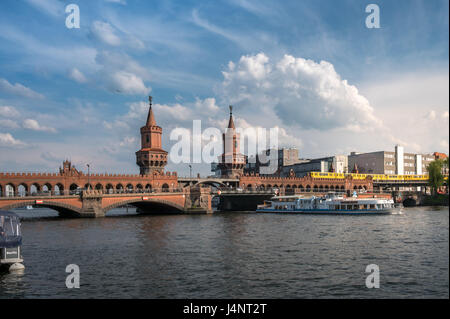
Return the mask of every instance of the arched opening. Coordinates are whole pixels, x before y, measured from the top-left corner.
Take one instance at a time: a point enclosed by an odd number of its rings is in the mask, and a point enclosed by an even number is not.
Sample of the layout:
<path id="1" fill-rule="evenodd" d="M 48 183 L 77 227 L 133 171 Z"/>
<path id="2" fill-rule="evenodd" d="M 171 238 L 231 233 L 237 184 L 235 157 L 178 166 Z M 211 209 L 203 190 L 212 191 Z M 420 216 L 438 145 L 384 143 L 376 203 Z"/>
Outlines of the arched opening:
<path id="1" fill-rule="evenodd" d="M 321 184 L 319 187 L 319 192 L 323 192 L 323 187 Z"/>
<path id="2" fill-rule="evenodd" d="M 269 183 L 267 186 L 268 189 L 272 188 L 272 187 Z"/>
<path id="3" fill-rule="evenodd" d="M 262 190 L 266 189 L 264 188 L 266 187 L 262 184 L 258 186 L 260 187 L 259 188 Z"/>
<path id="4" fill-rule="evenodd" d="M 247 189 L 252 189 L 253 188 L 252 184 L 248 184 L 247 187 Z"/>
<path id="5" fill-rule="evenodd" d="M 103 190 L 103 185 L 99 183 L 97 183 L 95 187 L 96 190 Z"/>
<path id="6" fill-rule="evenodd" d="M 131 184 L 127 184 L 126 186 L 126 190 L 128 193 L 132 193 L 134 189 L 133 185 Z"/>
<path id="7" fill-rule="evenodd" d="M 20 184 L 17 191 L 18 195 L 19 196 L 23 197 L 28 195 L 28 188 L 26 184 Z"/>
<path id="8" fill-rule="evenodd" d="M 140 193 L 144 192 L 143 191 L 143 186 L 141 184 L 137 184 L 136 187 L 136 191 Z"/>
<path id="9" fill-rule="evenodd" d="M 304 192 L 304 188 L 303 185 L 299 185 L 298 189 L 299 189 L 300 192 Z"/>
<path id="10" fill-rule="evenodd" d="M 308 185 L 306 187 L 306 192 L 311 192 L 311 187 L 312 186 Z"/>
<path id="11" fill-rule="evenodd" d="M 90 183 L 86 183 L 84 187 L 86 189 L 93 189 L 93 187 Z"/>
<path id="12" fill-rule="evenodd" d="M 116 185 L 116 190 L 118 193 L 122 193 L 124 190 L 123 185 L 119 183 L 119 184 Z"/>
<path id="13" fill-rule="evenodd" d="M 106 185 L 106 193 L 110 194 L 114 193 L 114 187 L 113 185 L 109 183 L 109 184 Z"/>
<path id="14" fill-rule="evenodd" d="M 169 185 L 165 183 L 165 184 L 162 185 L 162 192 L 169 192 Z"/>
<path id="15" fill-rule="evenodd" d="M 334 186 L 332 184 L 330 187 L 331 192 L 332 191 L 334 190 Z"/>
<path id="16" fill-rule="evenodd" d="M 8 197 L 13 197 L 15 194 L 15 186 L 12 184 L 7 184 L 5 187 L 5 195 Z"/>
<path id="17" fill-rule="evenodd" d="M 52 188 L 51 184 L 47 183 L 43 185 L 42 190 L 43 193 L 51 193 L 52 189 Z"/>
<path id="18" fill-rule="evenodd" d="M 327 184 L 324 188 L 324 191 L 327 192 L 329 191 L 329 188 Z"/>
<path id="19" fill-rule="evenodd" d="M 287 189 L 291 189 L 291 184 L 290 186 L 289 184 L 284 187 Z"/>
<path id="20" fill-rule="evenodd" d="M 147 184 L 145 187 L 145 192 L 150 193 L 152 190 L 152 188 L 151 184 Z"/>
<path id="21" fill-rule="evenodd" d="M 109 212 L 114 209 L 127 205 L 130 205 L 136 207 L 136 212 L 140 214 L 162 214 L 183 213 L 184 208 L 176 204 L 169 201 L 159 200 L 148 200 L 144 201 L 139 199 L 135 200 L 130 200 L 117 203 L 111 205 L 106 207 L 105 208 L 106 215 L 109 215 Z"/>
<path id="22" fill-rule="evenodd" d="M 74 195 L 72 194 L 76 194 L 79 187 L 77 184 L 74 183 L 70 185 L 69 190 L 69 194 Z"/>
<path id="23" fill-rule="evenodd" d="M 341 191 L 344 191 L 345 190 L 344 186 L 342 186 L 340 187 Z"/>
<path id="24" fill-rule="evenodd" d="M 54 194 L 57 195 L 63 195 L 64 193 L 64 186 L 61 184 L 59 183 L 55 185 L 54 190 Z"/>
<path id="25" fill-rule="evenodd" d="M 318 192 L 318 186 L 316 185 L 314 185 L 313 190 L 314 192 Z"/>
<path id="26" fill-rule="evenodd" d="M 40 191 L 40 185 L 36 183 L 35 183 L 31 185 L 30 190 L 30 195 L 32 196 L 37 195 Z"/>
<path id="27" fill-rule="evenodd" d="M 353 190 L 357 190 L 357 186 L 355 186 L 354 185 Z"/>

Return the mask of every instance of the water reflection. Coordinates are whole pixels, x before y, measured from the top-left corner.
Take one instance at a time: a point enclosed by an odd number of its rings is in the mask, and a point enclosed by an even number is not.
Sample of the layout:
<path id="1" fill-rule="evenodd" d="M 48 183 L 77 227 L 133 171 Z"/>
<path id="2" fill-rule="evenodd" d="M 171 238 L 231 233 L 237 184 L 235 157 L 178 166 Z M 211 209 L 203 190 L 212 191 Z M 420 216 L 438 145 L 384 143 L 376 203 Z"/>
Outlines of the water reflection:
<path id="1" fill-rule="evenodd" d="M 23 252 L 26 268 L 23 274 L 0 273 L 0 297 L 55 298 L 309 298 L 335 297 L 376 298 L 417 298 L 428 297 L 449 298 L 448 264 L 448 209 L 406 208 L 403 215 L 377 216 L 318 216 L 234 213 L 205 215 L 136 215 L 135 211 L 117 210 L 111 212 L 110 217 L 95 219 L 56 219 L 50 211 L 45 219 L 45 211 L 22 212 Z M 371 263 L 379 264 L 382 274 L 382 289 L 365 289 L 365 266 Z M 82 288 L 70 290 L 65 287 L 65 267 L 72 262 L 80 266 Z"/>

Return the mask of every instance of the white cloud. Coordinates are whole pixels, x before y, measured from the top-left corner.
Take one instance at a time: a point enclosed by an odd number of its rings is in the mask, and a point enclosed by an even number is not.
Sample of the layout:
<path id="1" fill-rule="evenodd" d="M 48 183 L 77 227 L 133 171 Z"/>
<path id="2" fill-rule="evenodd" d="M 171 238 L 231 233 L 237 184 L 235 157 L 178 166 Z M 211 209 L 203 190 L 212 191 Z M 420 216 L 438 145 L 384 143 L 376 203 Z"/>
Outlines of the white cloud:
<path id="1" fill-rule="evenodd" d="M 10 133 L 0 133 L 0 147 L 17 147 L 24 146 L 27 144 L 23 142 L 14 138 Z"/>
<path id="2" fill-rule="evenodd" d="M 96 60 L 103 68 L 100 72 L 100 76 L 109 90 L 113 92 L 127 94 L 134 94 L 147 95 L 151 90 L 151 88 L 145 85 L 144 80 L 149 78 L 149 74 L 147 70 L 127 55 L 107 51 L 103 51 L 97 55 Z"/>
<path id="3" fill-rule="evenodd" d="M 64 11 L 63 3 L 57 0 L 27 0 L 28 3 L 35 7 L 39 10 L 45 13 L 55 17 L 60 17 L 63 15 Z"/>
<path id="4" fill-rule="evenodd" d="M 15 83 L 14 85 L 7 81 L 6 79 L 0 78 L 0 91 L 6 92 L 7 93 L 34 99 L 42 99 L 45 97 L 41 94 L 36 92 L 31 89 L 26 87 L 19 83 Z"/>
<path id="5" fill-rule="evenodd" d="M 268 57 L 263 53 L 251 56 L 242 56 L 237 64 L 229 63 L 227 70 L 223 72 L 224 77 L 223 88 L 223 98 L 247 110 L 247 114 L 263 114 L 262 118 L 271 119 L 272 123 L 274 118 L 280 121 L 283 126 L 290 126 L 305 129 L 329 130 L 336 129 L 341 129 L 353 131 L 365 131 L 381 127 L 383 122 L 375 116 L 374 110 L 367 99 L 359 93 L 357 88 L 341 78 L 331 63 L 324 61 L 317 63 L 313 61 L 286 55 L 276 63 L 271 63 Z"/>
<path id="6" fill-rule="evenodd" d="M 15 118 L 19 116 L 20 114 L 14 107 L 10 106 L 0 106 L 0 116 L 10 118 Z"/>
<path id="7" fill-rule="evenodd" d="M 16 129 L 20 127 L 17 122 L 10 119 L 0 119 L 0 128 L 3 127 L 3 128 Z"/>
<path id="8" fill-rule="evenodd" d="M 106 2 L 115 3 L 119 4 L 126 5 L 126 1 L 124 0 L 105 0 Z"/>
<path id="9" fill-rule="evenodd" d="M 87 82 L 87 80 L 83 73 L 76 68 L 72 68 L 69 73 L 69 77 L 79 83 L 83 83 Z"/>
<path id="10" fill-rule="evenodd" d="M 41 131 L 53 133 L 56 133 L 56 129 L 51 127 L 45 126 L 40 125 L 36 120 L 32 119 L 25 119 L 23 123 L 23 126 L 24 128 L 36 131 Z"/>
<path id="11" fill-rule="evenodd" d="M 449 78 L 448 69 L 439 71 L 421 70 L 405 73 L 388 74 L 385 78 L 377 78 L 370 83 L 361 84 L 361 90 L 369 99 L 390 132 L 391 140 L 387 140 L 378 136 L 368 141 L 372 144 L 382 142 L 386 143 L 392 143 L 390 149 L 393 149 L 394 139 L 401 140 L 406 151 L 417 151 L 423 153 L 428 153 L 436 151 L 448 153 L 448 149 L 442 141 L 448 141 L 449 135 L 449 121 L 445 116 L 449 108 Z"/>
<path id="12" fill-rule="evenodd" d="M 115 30 L 114 29 L 109 23 L 105 22 L 98 21 L 94 21 L 91 28 L 91 32 L 97 39 L 106 44 L 113 46 L 117 46 L 121 44 L 121 41 L 119 37 L 115 34 Z"/>
<path id="13" fill-rule="evenodd" d="M 111 75 L 109 83 L 109 89 L 114 92 L 129 94 L 137 94 L 146 95 L 151 91 L 151 87 L 146 87 L 142 79 L 135 74 L 124 71 L 118 71 Z"/>

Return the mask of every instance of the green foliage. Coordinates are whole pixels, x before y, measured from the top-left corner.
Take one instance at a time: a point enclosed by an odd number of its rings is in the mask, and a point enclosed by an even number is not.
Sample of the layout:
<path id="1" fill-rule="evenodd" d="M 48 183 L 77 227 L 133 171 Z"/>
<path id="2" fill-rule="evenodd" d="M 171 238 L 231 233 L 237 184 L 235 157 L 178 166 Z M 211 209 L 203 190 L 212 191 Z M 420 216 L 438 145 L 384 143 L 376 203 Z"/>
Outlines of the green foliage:
<path id="1" fill-rule="evenodd" d="M 442 168 L 444 164 L 445 163 L 441 160 L 435 160 L 429 164 L 427 168 L 428 170 L 429 177 L 429 181 L 428 181 L 431 188 L 432 188 L 433 194 L 437 194 L 437 189 L 442 186 L 444 181 L 444 177 L 442 173 Z"/>

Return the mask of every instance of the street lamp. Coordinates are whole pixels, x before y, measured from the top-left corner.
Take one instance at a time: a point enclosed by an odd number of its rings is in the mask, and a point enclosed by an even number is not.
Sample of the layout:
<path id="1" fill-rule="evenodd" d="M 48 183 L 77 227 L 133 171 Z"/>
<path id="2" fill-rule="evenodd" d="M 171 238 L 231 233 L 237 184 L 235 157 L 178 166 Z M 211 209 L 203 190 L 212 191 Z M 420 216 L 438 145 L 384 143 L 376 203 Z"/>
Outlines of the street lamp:
<path id="1" fill-rule="evenodd" d="M 190 178 L 192 178 L 192 167 L 189 163 L 190 174 Z"/>
<path id="2" fill-rule="evenodd" d="M 88 191 L 90 188 L 90 164 L 86 164 L 88 168 Z"/>

